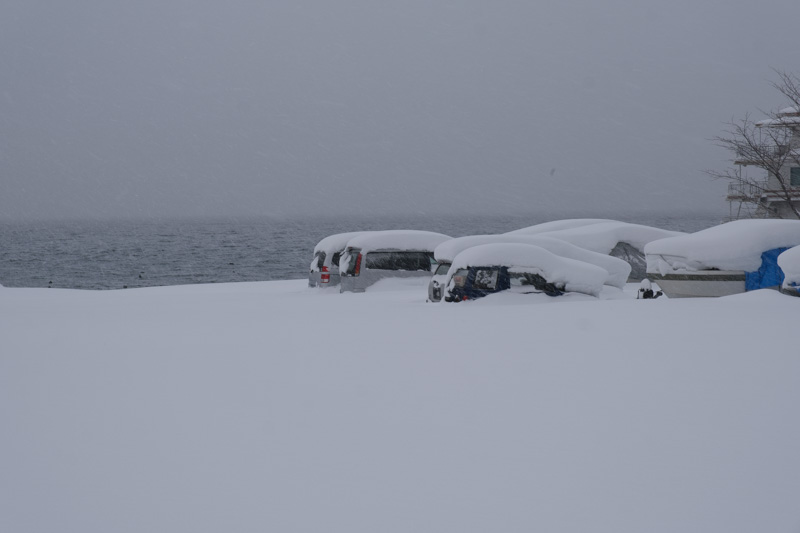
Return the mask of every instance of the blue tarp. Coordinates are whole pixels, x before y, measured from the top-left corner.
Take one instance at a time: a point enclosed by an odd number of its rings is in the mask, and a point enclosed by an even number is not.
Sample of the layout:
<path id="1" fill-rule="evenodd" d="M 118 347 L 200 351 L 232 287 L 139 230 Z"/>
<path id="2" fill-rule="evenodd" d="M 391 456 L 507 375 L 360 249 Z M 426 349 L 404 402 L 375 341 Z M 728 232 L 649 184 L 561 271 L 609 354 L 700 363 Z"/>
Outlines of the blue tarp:
<path id="1" fill-rule="evenodd" d="M 777 257 L 788 248 L 776 248 L 762 253 L 762 264 L 758 271 L 745 273 L 745 287 L 747 291 L 754 290 L 782 285 L 785 276 L 783 272 L 777 264 Z"/>

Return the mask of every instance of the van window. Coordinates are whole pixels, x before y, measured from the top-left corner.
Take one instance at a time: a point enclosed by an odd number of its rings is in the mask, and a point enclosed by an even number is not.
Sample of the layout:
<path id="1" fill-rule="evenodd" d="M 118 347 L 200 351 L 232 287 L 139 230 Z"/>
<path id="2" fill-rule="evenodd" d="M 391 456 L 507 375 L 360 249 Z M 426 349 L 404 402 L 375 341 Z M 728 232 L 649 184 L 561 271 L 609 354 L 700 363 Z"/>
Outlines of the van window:
<path id="1" fill-rule="evenodd" d="M 316 256 L 317 260 L 317 267 L 320 271 L 322 269 L 326 257 L 326 253 L 321 251 L 317 252 Z"/>
<path id="2" fill-rule="evenodd" d="M 451 263 L 440 263 L 437 268 L 435 272 L 436 275 L 446 275 L 449 270 Z"/>
<path id="3" fill-rule="evenodd" d="M 454 286 L 459 288 L 464 287 L 468 276 L 469 271 L 466 269 L 458 269 L 454 274 L 452 279 Z"/>
<path id="4" fill-rule="evenodd" d="M 352 248 L 345 251 L 349 257 L 347 267 L 345 274 L 349 276 L 354 276 L 356 271 L 356 267 L 358 263 L 358 257 L 360 253 L 360 249 Z"/>
<path id="5" fill-rule="evenodd" d="M 366 268 L 370 269 L 389 270 L 416 271 L 430 271 L 432 263 L 432 254 L 429 252 L 371 252 L 366 255 Z"/>
<path id="6" fill-rule="evenodd" d="M 339 266 L 339 262 L 340 258 L 342 252 L 335 252 L 332 257 L 332 264 L 337 267 Z"/>
<path id="7" fill-rule="evenodd" d="M 475 277 L 473 283 L 473 288 L 483 290 L 493 290 L 496 288 L 499 271 L 496 269 L 477 269 L 475 272 Z"/>

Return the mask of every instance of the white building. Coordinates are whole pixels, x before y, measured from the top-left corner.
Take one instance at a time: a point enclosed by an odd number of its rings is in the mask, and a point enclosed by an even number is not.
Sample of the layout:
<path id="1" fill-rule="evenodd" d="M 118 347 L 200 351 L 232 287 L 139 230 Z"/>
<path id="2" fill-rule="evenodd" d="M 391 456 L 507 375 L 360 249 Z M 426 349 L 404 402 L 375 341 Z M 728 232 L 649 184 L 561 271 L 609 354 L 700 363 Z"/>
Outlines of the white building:
<path id="1" fill-rule="evenodd" d="M 741 181 L 729 184 L 727 199 L 729 203 L 732 219 L 743 218 L 795 218 L 791 205 L 800 211 L 800 108 L 790 107 L 782 110 L 776 114 L 776 118 L 757 122 L 756 127 L 765 132 L 760 137 L 764 142 L 755 151 L 763 155 L 769 163 L 779 168 L 778 172 L 784 179 L 786 190 L 782 185 L 775 172 L 768 169 L 764 161 L 751 157 L 743 157 L 734 161 L 740 168 Z M 752 179 L 748 177 L 748 167 L 754 167 L 767 174 L 763 179 Z"/>

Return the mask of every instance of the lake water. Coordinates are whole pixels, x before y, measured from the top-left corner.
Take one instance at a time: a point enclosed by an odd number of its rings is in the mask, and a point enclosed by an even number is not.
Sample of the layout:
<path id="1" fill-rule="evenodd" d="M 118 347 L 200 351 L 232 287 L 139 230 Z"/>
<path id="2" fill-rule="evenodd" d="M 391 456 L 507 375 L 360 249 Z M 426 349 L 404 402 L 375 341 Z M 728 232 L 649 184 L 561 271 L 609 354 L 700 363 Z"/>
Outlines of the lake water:
<path id="1" fill-rule="evenodd" d="M 455 237 L 472 234 L 499 233 L 547 221 L 531 216 L 452 216 L 436 217 L 425 216 L 405 217 L 273 219 L 124 221 L 104 222 L 34 222 L 0 224 L 0 284 L 7 287 L 47 287 L 89 289 L 114 289 L 184 284 L 299 279 L 306 277 L 315 244 L 327 235 L 348 231 L 390 229 L 419 229 L 441 232 Z M 642 215 L 621 220 L 681 231 L 697 231 L 719 223 L 719 216 L 695 215 L 675 217 Z"/>

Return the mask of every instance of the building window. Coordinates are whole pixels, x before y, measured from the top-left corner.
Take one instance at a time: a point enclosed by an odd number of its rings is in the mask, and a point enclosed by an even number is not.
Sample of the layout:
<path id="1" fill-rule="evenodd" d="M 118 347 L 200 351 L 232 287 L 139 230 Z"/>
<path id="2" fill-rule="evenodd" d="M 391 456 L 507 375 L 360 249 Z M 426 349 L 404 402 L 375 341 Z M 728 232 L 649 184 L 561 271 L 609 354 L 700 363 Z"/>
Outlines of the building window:
<path id="1" fill-rule="evenodd" d="M 800 187 L 800 167 L 792 167 L 790 170 L 790 186 L 795 187 Z"/>

